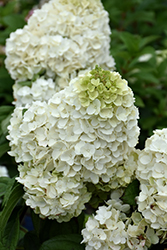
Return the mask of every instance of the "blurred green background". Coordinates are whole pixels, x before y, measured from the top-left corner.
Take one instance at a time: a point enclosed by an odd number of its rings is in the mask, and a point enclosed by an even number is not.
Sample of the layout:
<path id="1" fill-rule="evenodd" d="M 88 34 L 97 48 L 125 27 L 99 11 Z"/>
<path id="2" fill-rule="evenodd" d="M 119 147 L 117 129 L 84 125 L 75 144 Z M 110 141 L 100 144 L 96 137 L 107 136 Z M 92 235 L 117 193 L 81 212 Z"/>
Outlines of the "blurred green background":
<path id="1" fill-rule="evenodd" d="M 167 0 L 130 0 L 126 1 L 108 0 L 103 0 L 103 5 L 109 14 L 111 31 L 112 31 L 111 40 L 111 53 L 115 59 L 116 63 L 116 69 L 128 82 L 134 93 L 136 101 L 140 114 L 139 125 L 141 129 L 140 139 L 137 147 L 143 149 L 146 138 L 152 134 L 154 129 L 167 127 Z M 5 53 L 5 41 L 11 32 L 26 25 L 26 18 L 29 12 L 34 6 L 40 3 L 36 0 L 12 0 L 10 1 L 0 0 L 0 104 L 0 164 L 8 167 L 10 176 L 16 175 L 16 165 L 13 159 L 6 153 L 9 149 L 8 141 L 6 140 L 7 130 L 7 126 L 9 123 L 10 116 L 13 110 L 12 101 L 13 101 L 12 90 L 13 81 L 10 77 L 4 65 Z"/>

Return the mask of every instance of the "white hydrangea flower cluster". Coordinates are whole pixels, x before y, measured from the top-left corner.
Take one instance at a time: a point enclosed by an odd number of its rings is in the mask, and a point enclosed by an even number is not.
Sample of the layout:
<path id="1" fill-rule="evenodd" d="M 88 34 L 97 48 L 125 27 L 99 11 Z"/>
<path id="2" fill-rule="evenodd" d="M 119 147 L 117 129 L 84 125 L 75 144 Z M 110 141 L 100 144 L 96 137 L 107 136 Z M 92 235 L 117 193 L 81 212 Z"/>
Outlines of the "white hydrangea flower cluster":
<path id="1" fill-rule="evenodd" d="M 0 166 L 0 177 L 9 177 L 8 171 L 6 167 L 4 166 Z"/>
<path id="2" fill-rule="evenodd" d="M 63 85 L 68 85 L 68 80 L 73 72 L 78 72 L 79 70 L 88 68 L 98 64 L 109 69 L 114 68 L 114 59 L 109 55 L 110 37 L 110 33 L 108 13 L 104 9 L 100 0 L 86 0 L 82 1 L 76 0 L 63 1 L 57 0 L 52 0 L 48 3 L 44 4 L 41 9 L 35 10 L 31 17 L 28 20 L 28 24 L 23 29 L 19 29 L 12 33 L 6 44 L 6 52 L 7 56 L 6 61 L 6 66 L 13 79 L 25 81 L 28 79 L 32 79 L 34 75 L 38 73 L 42 70 L 46 70 L 46 75 L 52 78 L 57 75 L 62 78 Z"/>
<path id="3" fill-rule="evenodd" d="M 56 91 L 56 86 L 53 80 L 50 78 L 47 80 L 41 77 L 42 78 L 38 78 L 36 81 L 32 82 L 31 86 L 23 86 L 18 82 L 16 82 L 13 86 L 13 92 L 14 100 L 15 100 L 13 103 L 16 107 L 21 106 L 29 107 L 32 103 L 34 101 L 47 101 L 53 96 Z"/>
<path id="4" fill-rule="evenodd" d="M 34 209 L 34 212 L 38 213 L 42 218 L 47 217 L 51 219 L 56 219 L 60 222 L 64 221 L 68 221 L 73 217 L 79 215 L 85 207 L 84 204 L 90 200 L 91 196 L 81 178 L 76 175 L 73 178 L 73 175 L 67 177 L 61 172 L 57 172 L 56 165 L 59 163 L 53 162 L 52 155 L 48 152 L 52 150 L 46 145 L 48 144 L 47 137 L 47 126 L 45 127 L 49 114 L 46 102 L 38 102 L 33 102 L 33 104 L 29 109 L 25 109 L 22 107 L 17 107 L 11 120 L 10 128 L 13 127 L 10 136 L 11 142 L 14 150 L 10 154 L 15 156 L 16 162 L 24 162 L 24 166 L 20 165 L 18 169 L 19 173 L 18 182 L 24 185 L 25 193 L 24 197 L 27 205 Z M 66 167 L 66 165 L 62 163 L 60 167 Z"/>
<path id="5" fill-rule="evenodd" d="M 77 217 L 85 208 L 84 204 L 90 200 L 91 194 L 87 192 L 87 188 L 79 176 L 71 177 L 64 177 L 63 174 L 58 173 L 54 167 L 54 165 L 50 163 L 48 164 L 38 164 L 38 166 L 33 167 L 32 165 L 30 168 L 28 164 L 20 165 L 18 169 L 20 174 L 18 178 L 16 178 L 20 183 L 24 185 L 25 195 L 24 193 L 24 198 L 26 201 L 26 205 L 30 206 L 34 211 L 36 213 L 42 218 L 48 217 L 50 219 L 55 219 L 59 222 L 65 221 L 69 221 L 73 217 Z"/>
<path id="6" fill-rule="evenodd" d="M 140 152 L 137 165 L 137 170 L 136 174 L 141 184 L 140 189 L 141 191 L 138 198 L 138 209 L 149 223 L 150 222 L 152 227 L 158 229 L 163 228 L 167 228 L 167 166 L 167 129 L 163 129 L 161 130 L 155 130 L 154 135 L 147 139 L 145 144 L 145 148 Z"/>
<path id="7" fill-rule="evenodd" d="M 97 211 L 95 216 L 89 217 L 89 218 L 86 224 L 86 228 L 81 231 L 81 232 L 83 236 L 83 241 L 80 243 L 86 243 L 86 250 L 96 250 L 100 249 L 101 250 L 120 249 L 124 249 L 127 237 L 127 233 L 125 229 L 125 224 L 120 217 L 121 211 L 117 210 L 110 205 L 111 206 L 103 206 L 99 207 Z"/>
<path id="8" fill-rule="evenodd" d="M 11 150 L 10 155 L 14 156 L 17 162 L 32 162 L 33 165 L 39 164 L 46 156 L 48 163 L 51 159 L 58 172 L 64 172 L 65 176 L 69 177 L 77 175 L 79 171 L 84 181 L 92 182 L 96 184 L 101 180 L 106 183 L 113 181 L 113 186 L 118 187 L 122 185 L 127 185 L 130 181 L 135 169 L 134 158 L 135 152 L 131 153 L 138 140 L 139 130 L 137 125 L 138 111 L 134 104 L 133 94 L 126 81 L 116 72 L 105 71 L 97 67 L 97 68 L 71 81 L 70 86 L 57 93 L 49 100 L 48 104 L 44 102 L 35 102 L 27 110 L 22 107 L 15 108 L 10 126 L 8 127 Z M 106 74 L 106 78 L 101 78 Z M 86 92 L 89 96 L 85 97 Z"/>
<path id="9" fill-rule="evenodd" d="M 134 212 L 130 218 L 127 217 L 126 213 L 128 210 L 129 206 L 127 203 L 122 206 L 122 202 L 118 197 L 115 201 L 115 198 L 119 192 L 123 192 L 119 190 L 112 194 L 112 199 L 107 202 L 108 206 L 103 206 L 99 207 L 97 211 L 95 216 L 89 217 L 89 218 L 86 224 L 86 228 L 82 230 L 83 239 L 82 243 L 86 243 L 86 250 L 99 250 L 97 249 L 104 250 L 124 250 L 122 249 L 128 250 L 132 249 L 133 250 L 147 250 L 152 244 L 156 244 L 160 241 L 154 230 L 150 228 L 148 223 L 142 217 L 140 213 Z M 121 209 L 125 211 L 123 213 Z"/>
<path id="10" fill-rule="evenodd" d="M 135 156 L 134 147 L 137 143 L 138 139 L 139 129 L 137 125 L 138 111 L 134 104 L 133 94 L 126 81 L 122 79 L 118 73 L 103 70 L 98 66 L 93 70 L 89 71 L 72 80 L 69 86 L 55 94 L 48 102 L 40 101 L 32 102 L 31 107 L 16 107 L 13 114 L 8 129 L 10 134 L 6 137 L 10 140 L 11 151 L 8 153 L 15 158 L 17 163 L 25 163 L 19 167 L 20 176 L 17 180 L 24 185 L 26 192 L 25 197 L 27 205 L 30 205 L 42 217 L 46 216 L 50 218 L 60 218 L 57 220 L 69 220 L 70 218 L 79 214 L 90 197 L 85 186 L 85 182 L 91 182 L 98 185 L 99 181 L 112 185 L 113 180 L 113 187 L 125 186 L 130 182 L 133 177 L 135 166 Z M 53 190 L 48 183 L 53 183 L 55 187 L 57 182 L 64 186 L 62 191 L 58 191 L 59 186 Z M 50 192 L 57 197 L 57 210 L 53 209 L 55 202 Z M 67 196 L 67 202 L 66 207 L 62 207 L 62 197 Z M 71 184 L 71 192 L 65 185 L 68 179 Z M 70 193 L 74 197 L 68 199 Z M 43 184 L 40 178 L 45 179 Z"/>

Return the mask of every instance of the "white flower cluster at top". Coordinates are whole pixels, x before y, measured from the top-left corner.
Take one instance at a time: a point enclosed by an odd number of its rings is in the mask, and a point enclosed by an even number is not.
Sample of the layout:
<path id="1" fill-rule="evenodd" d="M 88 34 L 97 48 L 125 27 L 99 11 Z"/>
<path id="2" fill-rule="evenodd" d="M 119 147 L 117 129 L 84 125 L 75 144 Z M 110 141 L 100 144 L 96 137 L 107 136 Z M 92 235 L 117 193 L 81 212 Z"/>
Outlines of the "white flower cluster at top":
<path id="1" fill-rule="evenodd" d="M 138 198 L 138 209 L 142 214 L 146 220 L 150 223 L 152 228 L 159 229 L 167 229 L 167 129 L 160 130 L 155 130 L 154 135 L 146 140 L 145 149 L 140 152 L 137 165 L 137 177 L 141 183 L 140 188 L 141 191 Z"/>
<path id="2" fill-rule="evenodd" d="M 86 243 L 86 250 L 124 250 L 137 250 L 146 250 L 153 244 L 158 243 L 159 239 L 154 230 L 150 228 L 149 224 L 146 221 L 138 212 L 134 212 L 130 218 L 127 217 L 127 212 L 129 208 L 128 204 L 123 205 L 121 200 L 119 199 L 120 191 L 118 190 L 111 194 L 111 200 L 107 201 L 108 206 L 100 206 L 96 212 L 96 215 L 89 218 L 86 224 L 86 228 L 82 230 L 83 239 L 82 243 Z"/>
<path id="3" fill-rule="evenodd" d="M 19 107 L 15 108 L 9 127 L 9 134 L 7 138 L 9 139 L 11 148 L 10 155 L 14 156 L 17 162 L 23 162 L 24 166 L 19 167 L 20 176 L 17 180 L 25 185 L 27 204 L 36 209 L 35 211 L 43 216 L 47 216 L 53 218 L 60 214 L 66 220 L 65 216 L 69 210 L 68 206 L 64 206 L 64 215 L 62 211 L 62 203 L 58 209 L 58 197 L 62 197 L 62 191 L 67 195 L 67 200 L 70 205 L 70 199 L 74 200 L 75 206 L 71 205 L 73 212 L 69 212 L 73 216 L 81 211 L 84 202 L 90 200 L 90 195 L 85 193 L 85 183 L 90 182 L 97 184 L 101 181 L 105 183 L 109 183 L 112 188 L 116 188 L 127 185 L 133 177 L 136 166 L 134 148 L 138 141 L 139 129 L 137 125 L 138 111 L 134 104 L 133 93 L 127 84 L 118 73 L 103 70 L 97 66 L 95 69 L 84 74 L 72 80 L 69 86 L 55 94 L 47 103 L 38 101 L 32 103 L 29 108 Z M 69 190 L 65 184 L 69 178 L 69 181 L 76 183 L 69 192 L 75 197 L 68 199 Z M 53 209 L 55 202 L 53 197 L 57 197 L 57 213 Z M 56 184 L 61 181 L 63 188 Z M 51 191 L 49 182 L 53 184 Z M 78 194 L 82 193 L 82 201 Z M 33 175 L 35 179 L 34 182 L 31 181 Z M 40 178 L 45 179 L 43 184 Z M 49 193 L 53 191 L 51 198 Z M 41 194 L 46 194 L 43 198 Z"/>
<path id="4" fill-rule="evenodd" d="M 13 79 L 20 81 L 32 80 L 35 75 L 41 72 L 46 71 L 44 74 L 46 78 L 51 78 L 56 80 L 55 84 L 60 88 L 63 88 L 68 85 L 69 81 L 72 77 L 77 75 L 80 70 L 91 68 L 97 64 L 107 69 L 113 69 L 115 64 L 113 57 L 109 55 L 110 39 L 110 32 L 108 13 L 104 9 L 100 0 L 86 0 L 82 1 L 78 0 L 75 1 L 71 0 L 66 1 L 58 0 L 52 0 L 48 3 L 44 4 L 41 9 L 35 10 L 31 17 L 28 19 L 28 23 L 23 29 L 19 29 L 12 33 L 7 40 L 6 47 L 6 66 Z M 17 99 L 19 97 L 17 93 L 14 97 Z M 23 95 L 21 99 L 25 98 Z"/>

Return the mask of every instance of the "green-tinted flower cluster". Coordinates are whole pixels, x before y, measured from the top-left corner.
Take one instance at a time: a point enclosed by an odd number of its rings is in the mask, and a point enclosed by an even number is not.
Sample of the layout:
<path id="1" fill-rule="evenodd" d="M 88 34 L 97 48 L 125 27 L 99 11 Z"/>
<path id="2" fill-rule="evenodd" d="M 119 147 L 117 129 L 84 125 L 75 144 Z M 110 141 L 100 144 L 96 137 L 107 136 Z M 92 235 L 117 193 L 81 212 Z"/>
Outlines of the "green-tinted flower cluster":
<path id="1" fill-rule="evenodd" d="M 76 85 L 79 98 L 80 102 L 83 107 L 87 107 L 96 99 L 100 100 L 101 105 L 101 109 L 105 108 L 109 108 L 113 106 L 113 102 L 119 97 L 127 95 L 129 91 L 126 80 L 122 79 L 119 73 L 106 70 L 104 70 L 100 67 L 97 66 L 85 76 L 80 78 L 79 81 L 77 81 Z"/>

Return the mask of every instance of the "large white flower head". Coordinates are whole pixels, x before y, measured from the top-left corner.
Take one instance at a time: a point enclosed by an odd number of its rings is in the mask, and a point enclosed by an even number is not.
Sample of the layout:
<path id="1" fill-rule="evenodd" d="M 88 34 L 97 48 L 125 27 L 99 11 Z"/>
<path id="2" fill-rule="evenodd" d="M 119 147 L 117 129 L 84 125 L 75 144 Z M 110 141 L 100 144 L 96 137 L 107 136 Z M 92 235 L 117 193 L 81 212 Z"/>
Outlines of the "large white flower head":
<path id="1" fill-rule="evenodd" d="M 86 228 L 82 230 L 83 239 L 82 243 L 86 243 L 86 250 L 96 250 L 100 249 L 105 250 L 124 250 L 122 249 L 128 250 L 132 249 L 133 250 L 147 250 L 153 244 L 158 244 L 159 239 L 154 230 L 150 228 L 149 224 L 145 220 L 140 213 L 136 212 L 132 213 L 132 216 L 128 218 L 125 214 L 121 212 L 120 209 L 113 206 L 119 203 L 121 206 L 121 203 L 114 199 L 110 199 L 107 203 L 111 205 L 107 206 L 103 206 L 99 207 L 97 211 L 95 216 L 89 218 L 86 224 Z M 124 204 L 125 207 L 129 205 Z"/>
<path id="2" fill-rule="evenodd" d="M 41 9 L 34 11 L 33 15 L 29 18 L 28 23 L 23 29 L 19 29 L 12 33 L 6 44 L 6 52 L 7 56 L 6 61 L 6 66 L 13 79 L 22 80 L 32 79 L 34 75 L 38 73 L 42 70 L 46 70 L 46 77 L 53 77 L 58 76 L 63 79 L 63 85 L 68 85 L 68 81 L 73 73 L 77 74 L 78 70 L 93 67 L 96 63 L 112 70 L 115 64 L 113 58 L 109 55 L 110 37 L 110 33 L 108 13 L 104 9 L 100 0 L 68 1 L 52 0 L 48 3 L 44 4 Z"/>
<path id="3" fill-rule="evenodd" d="M 132 151 L 138 140 L 139 130 L 137 125 L 138 111 L 134 104 L 133 94 L 126 81 L 122 79 L 118 73 L 103 70 L 97 66 L 95 69 L 79 76 L 71 81 L 70 86 L 52 97 L 49 102 L 49 107 L 51 115 L 55 120 L 60 120 L 54 124 L 51 130 L 50 138 L 55 138 L 54 131 L 59 131 L 57 134 L 57 140 L 67 145 L 72 155 L 71 160 L 74 159 L 70 166 L 72 173 L 74 170 L 73 163 L 77 163 L 82 165 L 81 172 L 83 178 L 87 181 L 93 182 L 95 184 L 99 182 L 99 177 L 104 182 L 108 182 L 114 180 L 118 165 L 124 165 L 124 160 L 128 158 L 129 153 Z M 64 154 L 61 154 L 54 151 L 53 156 L 56 159 L 63 160 L 68 163 L 68 158 L 65 159 Z M 118 179 L 121 178 L 121 173 L 127 168 L 133 167 L 126 165 L 121 167 L 118 175 Z M 127 180 L 132 174 L 133 170 L 127 175 Z M 121 182 L 120 180 L 116 180 L 119 186 Z M 130 178 L 129 181 L 122 181 L 122 182 L 130 183 Z"/>
<path id="4" fill-rule="evenodd" d="M 167 228 L 167 129 L 163 129 L 161 130 L 155 130 L 154 135 L 147 139 L 144 150 L 143 149 L 139 155 L 137 166 L 137 170 L 136 174 L 141 184 L 140 189 L 141 191 L 138 198 L 138 208 L 146 219 L 150 223 L 153 228 Z"/>
<path id="5" fill-rule="evenodd" d="M 24 185 L 25 193 L 24 197 L 27 205 L 34 209 L 35 212 L 39 214 L 41 218 L 47 217 L 51 219 L 57 219 L 59 222 L 64 221 L 69 221 L 72 217 L 77 216 L 81 213 L 84 208 L 84 204 L 88 202 L 91 197 L 79 175 L 68 177 L 64 176 L 63 172 L 57 172 L 56 167 L 58 162 L 53 162 L 52 153 L 53 150 L 48 146 L 48 132 L 50 124 L 48 124 L 49 116 L 49 111 L 46 103 L 38 101 L 33 103 L 31 107 L 26 109 L 22 107 L 15 108 L 9 129 L 10 134 L 7 138 L 11 140 L 10 144 L 13 150 L 9 153 L 13 156 L 15 156 L 16 162 L 24 162 L 24 165 L 20 165 L 18 169 L 19 171 L 19 176 L 17 180 Z"/>
<path id="6" fill-rule="evenodd" d="M 25 195 L 24 193 L 24 198 L 26 201 L 26 205 L 30 206 L 34 211 L 36 213 L 42 218 L 48 217 L 50 219 L 55 219 L 59 222 L 65 221 L 69 221 L 73 217 L 77 217 L 85 208 L 84 204 L 88 202 L 91 196 L 87 191 L 87 189 L 85 185 L 82 181 L 79 176 L 69 178 L 63 176 L 63 174 L 57 173 L 53 165 L 53 164 L 47 162 L 47 159 L 44 158 L 43 164 L 39 164 L 35 168 L 29 164 L 20 165 L 18 169 L 20 174 L 18 178 L 16 178 L 20 183 L 24 185 Z"/>
<path id="7" fill-rule="evenodd" d="M 15 156 L 17 162 L 26 162 L 31 161 L 34 166 L 42 161 L 44 155 L 51 159 L 58 172 L 63 172 L 66 177 L 75 176 L 79 172 L 84 181 L 92 182 L 96 185 L 100 180 L 106 183 L 114 181 L 114 188 L 121 186 L 126 186 L 131 180 L 134 170 L 134 161 L 133 150 L 138 141 L 139 129 L 137 125 L 138 111 L 134 104 L 133 94 L 126 81 L 116 72 L 105 71 L 98 67 L 71 81 L 70 86 L 57 93 L 49 100 L 48 104 L 41 102 L 35 102 L 26 110 L 20 107 L 15 109 L 9 128 L 9 134 L 8 138 L 10 141 L 11 150 L 10 154 Z M 117 180 L 114 174 L 118 175 Z M 128 156 L 130 161 L 127 162 Z"/>

